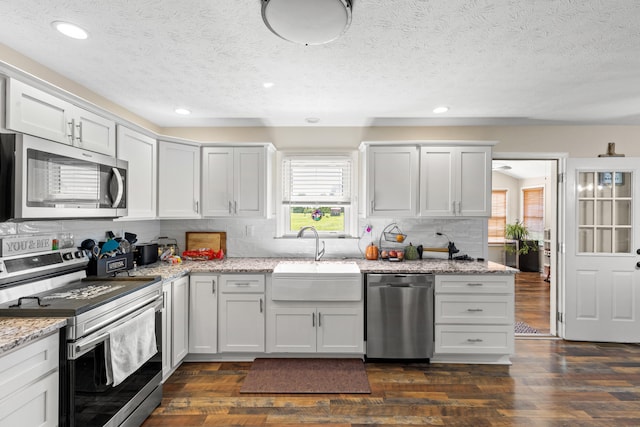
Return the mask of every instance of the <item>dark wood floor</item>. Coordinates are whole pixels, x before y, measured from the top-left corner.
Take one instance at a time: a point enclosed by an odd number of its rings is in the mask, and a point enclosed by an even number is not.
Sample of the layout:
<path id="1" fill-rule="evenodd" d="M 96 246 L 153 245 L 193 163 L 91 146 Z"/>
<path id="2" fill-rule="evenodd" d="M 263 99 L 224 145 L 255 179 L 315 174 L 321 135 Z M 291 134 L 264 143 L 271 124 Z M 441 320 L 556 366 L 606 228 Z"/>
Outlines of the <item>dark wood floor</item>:
<path id="1" fill-rule="evenodd" d="M 539 273 L 533 272 L 525 272 L 516 274 L 515 279 L 515 320 L 524 322 L 536 329 L 541 334 L 550 334 L 550 290 L 550 284 L 544 281 L 544 276 Z"/>
<path id="2" fill-rule="evenodd" d="M 144 426 L 340 426 L 344 427 L 369 426 L 427 425 L 476 427 L 493 426 L 607 426 L 640 426 L 640 345 L 579 343 L 550 339 L 533 340 L 517 339 L 513 366 L 374 363 L 366 366 L 372 393 L 363 395 L 318 394 L 314 395 L 239 394 L 240 387 L 250 367 L 251 363 L 184 363 L 165 384 L 162 405 L 144 422 Z"/>

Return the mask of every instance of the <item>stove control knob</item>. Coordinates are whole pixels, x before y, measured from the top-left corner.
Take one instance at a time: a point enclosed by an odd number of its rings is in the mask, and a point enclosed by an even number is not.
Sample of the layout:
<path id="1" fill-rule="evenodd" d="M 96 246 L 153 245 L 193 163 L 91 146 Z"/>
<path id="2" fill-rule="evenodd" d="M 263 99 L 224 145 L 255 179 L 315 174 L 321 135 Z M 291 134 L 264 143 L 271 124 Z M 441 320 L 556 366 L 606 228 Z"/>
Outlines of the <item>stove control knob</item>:
<path id="1" fill-rule="evenodd" d="M 73 253 L 69 252 L 66 252 L 65 254 L 64 252 L 62 256 L 64 260 L 69 261 L 73 259 Z"/>
<path id="2" fill-rule="evenodd" d="M 80 259 L 78 258 L 83 258 L 84 253 L 81 251 L 75 251 L 74 253 L 74 257 Z"/>

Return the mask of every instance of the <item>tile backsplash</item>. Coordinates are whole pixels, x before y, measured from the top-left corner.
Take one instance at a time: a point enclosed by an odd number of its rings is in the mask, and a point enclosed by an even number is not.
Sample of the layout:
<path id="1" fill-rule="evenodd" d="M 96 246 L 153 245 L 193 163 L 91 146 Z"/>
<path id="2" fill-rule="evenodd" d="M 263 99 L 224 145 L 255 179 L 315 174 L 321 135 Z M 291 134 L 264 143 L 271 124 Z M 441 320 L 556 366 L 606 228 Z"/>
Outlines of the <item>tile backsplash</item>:
<path id="1" fill-rule="evenodd" d="M 125 231 L 136 233 L 140 242 L 148 242 L 163 236 L 176 238 L 181 252 L 185 247 L 185 233 L 189 231 L 226 231 L 228 255 L 232 257 L 297 257 L 312 258 L 315 250 L 315 241 L 309 233 L 303 238 L 276 238 L 276 219 L 233 219 L 153 220 L 147 221 L 71 220 L 19 222 L 15 223 L 10 222 L 0 223 L 0 237 L 19 234 L 71 234 L 75 246 L 79 246 L 84 239 L 91 238 L 97 241 L 105 240 L 107 231 L 111 231 L 117 236 L 122 236 Z M 372 241 L 378 246 L 383 229 L 391 223 L 397 223 L 403 233 L 407 234 L 407 240 L 401 244 L 382 241 L 382 248 L 400 248 L 412 243 L 416 246 L 420 244 L 426 247 L 446 247 L 448 239 L 443 236 L 437 236 L 436 232 L 444 233 L 453 241 L 462 254 L 466 254 L 475 258 L 482 257 L 487 258 L 486 230 L 488 221 L 484 218 L 446 219 L 416 218 L 371 218 L 359 220 L 359 238 L 324 239 L 326 247 L 325 258 L 362 257 L 366 246 Z M 434 253 L 427 254 L 431 257 L 446 257 L 446 253 Z M 371 233 L 365 232 L 366 225 L 372 225 Z"/>

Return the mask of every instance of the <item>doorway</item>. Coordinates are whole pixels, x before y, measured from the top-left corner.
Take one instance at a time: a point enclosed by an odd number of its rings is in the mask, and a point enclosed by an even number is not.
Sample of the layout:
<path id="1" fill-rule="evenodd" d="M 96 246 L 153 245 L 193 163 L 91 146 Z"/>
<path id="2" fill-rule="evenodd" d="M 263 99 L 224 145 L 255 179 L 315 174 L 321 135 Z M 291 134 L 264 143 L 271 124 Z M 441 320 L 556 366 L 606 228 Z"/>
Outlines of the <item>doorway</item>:
<path id="1" fill-rule="evenodd" d="M 515 304 L 516 336 L 557 336 L 557 306 L 558 266 L 556 252 L 559 220 L 558 197 L 558 178 L 559 162 L 557 158 L 518 158 L 514 156 L 499 158 L 494 157 L 492 164 L 492 217 L 489 221 L 489 260 L 521 269 L 515 276 Z M 524 241 L 511 239 L 504 232 L 516 224 L 523 224 L 529 233 Z"/>

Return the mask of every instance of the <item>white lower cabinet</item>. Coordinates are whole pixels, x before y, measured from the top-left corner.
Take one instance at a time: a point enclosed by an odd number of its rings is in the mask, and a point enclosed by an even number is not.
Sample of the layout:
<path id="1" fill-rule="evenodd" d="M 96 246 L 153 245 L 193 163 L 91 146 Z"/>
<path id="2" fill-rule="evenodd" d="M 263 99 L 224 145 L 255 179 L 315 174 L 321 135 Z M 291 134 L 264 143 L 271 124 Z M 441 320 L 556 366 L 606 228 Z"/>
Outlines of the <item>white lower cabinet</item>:
<path id="1" fill-rule="evenodd" d="M 271 301 L 268 312 L 267 333 L 267 352 L 305 353 L 313 352 L 322 353 L 364 353 L 364 344 L 363 307 L 361 302 L 331 303 L 308 303 L 302 302 L 292 303 Z"/>
<path id="2" fill-rule="evenodd" d="M 218 276 L 209 274 L 203 275 L 198 274 L 190 276 L 190 281 L 189 330 L 189 353 L 217 353 L 217 320 L 218 312 L 217 308 L 218 300 Z"/>
<path id="3" fill-rule="evenodd" d="M 188 353 L 189 347 L 189 277 L 185 276 L 174 280 L 163 283 L 163 291 L 164 305 L 162 319 L 162 324 L 163 338 L 162 336 L 163 381 L 176 369 Z"/>
<path id="4" fill-rule="evenodd" d="M 0 426 L 58 426 L 59 376 L 59 335 L 55 333 L 32 343 L 18 348 L 0 358 Z"/>
<path id="5" fill-rule="evenodd" d="M 260 274 L 245 275 L 241 274 L 220 275 L 219 324 L 219 352 L 265 352 L 265 276 Z"/>
<path id="6" fill-rule="evenodd" d="M 514 351 L 514 275 L 436 275 L 435 286 L 435 346 L 433 362 L 469 363 L 486 363 L 509 364 L 509 357 Z"/>

